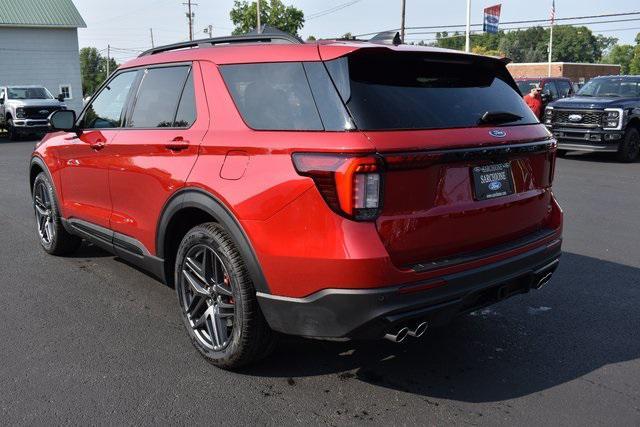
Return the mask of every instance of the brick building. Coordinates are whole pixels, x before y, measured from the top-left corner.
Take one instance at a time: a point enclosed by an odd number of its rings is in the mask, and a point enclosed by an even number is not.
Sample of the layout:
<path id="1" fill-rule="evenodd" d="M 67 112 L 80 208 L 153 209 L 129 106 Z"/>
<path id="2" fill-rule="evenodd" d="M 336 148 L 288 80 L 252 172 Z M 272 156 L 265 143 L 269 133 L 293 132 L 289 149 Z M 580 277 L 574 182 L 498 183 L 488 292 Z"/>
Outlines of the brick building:
<path id="1" fill-rule="evenodd" d="M 551 76 L 556 77 L 566 77 L 577 83 L 583 83 L 594 77 L 605 75 L 619 75 L 621 70 L 620 65 L 612 64 L 571 63 L 567 62 L 551 62 Z M 514 78 L 531 77 L 543 77 L 548 76 L 548 63 L 510 63 L 507 67 Z"/>

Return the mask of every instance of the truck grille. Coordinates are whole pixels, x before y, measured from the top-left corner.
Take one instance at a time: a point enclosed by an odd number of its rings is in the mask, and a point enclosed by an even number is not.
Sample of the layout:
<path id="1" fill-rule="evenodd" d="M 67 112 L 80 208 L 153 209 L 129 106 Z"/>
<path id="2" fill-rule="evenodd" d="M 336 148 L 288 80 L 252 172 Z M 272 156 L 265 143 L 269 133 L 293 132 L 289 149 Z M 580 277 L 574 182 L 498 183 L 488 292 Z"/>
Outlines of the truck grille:
<path id="1" fill-rule="evenodd" d="M 24 107 L 23 109 L 25 113 L 25 118 L 30 119 L 47 119 L 50 114 L 55 111 L 59 110 L 61 108 L 58 106 L 46 106 L 40 107 L 34 106 L 36 107 Z"/>
<path id="2" fill-rule="evenodd" d="M 553 110 L 553 114 L 552 119 L 553 125 L 557 125 L 581 127 L 596 127 L 601 126 L 604 112 L 602 111 L 569 110 Z M 574 120 L 569 119 L 571 115 Z M 577 116 L 581 119 L 576 120 Z"/>

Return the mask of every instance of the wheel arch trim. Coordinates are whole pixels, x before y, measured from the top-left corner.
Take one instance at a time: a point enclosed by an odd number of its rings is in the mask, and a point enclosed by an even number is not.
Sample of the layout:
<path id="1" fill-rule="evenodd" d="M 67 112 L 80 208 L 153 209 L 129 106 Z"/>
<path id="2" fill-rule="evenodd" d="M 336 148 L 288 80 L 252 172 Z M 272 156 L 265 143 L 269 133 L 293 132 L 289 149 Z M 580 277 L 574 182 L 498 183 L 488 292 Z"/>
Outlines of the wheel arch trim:
<path id="1" fill-rule="evenodd" d="M 29 181 L 29 190 L 31 195 L 33 191 L 32 185 L 31 176 L 34 166 L 38 166 L 40 169 L 46 173 L 52 186 L 54 190 L 54 193 L 56 197 L 56 202 L 58 201 L 59 195 L 52 176 L 50 171 L 48 167 L 43 159 L 37 155 L 32 155 L 29 165 L 28 177 Z"/>
<path id="2" fill-rule="evenodd" d="M 246 233 L 237 219 L 226 205 L 220 199 L 203 189 L 192 187 L 188 187 L 180 190 L 169 199 L 162 210 L 156 233 L 156 256 L 165 260 L 165 264 L 170 262 L 165 253 L 166 230 L 174 216 L 184 209 L 189 208 L 197 208 L 207 213 L 224 226 L 243 258 L 245 262 L 256 291 L 268 295 L 270 291 L 254 250 Z"/>

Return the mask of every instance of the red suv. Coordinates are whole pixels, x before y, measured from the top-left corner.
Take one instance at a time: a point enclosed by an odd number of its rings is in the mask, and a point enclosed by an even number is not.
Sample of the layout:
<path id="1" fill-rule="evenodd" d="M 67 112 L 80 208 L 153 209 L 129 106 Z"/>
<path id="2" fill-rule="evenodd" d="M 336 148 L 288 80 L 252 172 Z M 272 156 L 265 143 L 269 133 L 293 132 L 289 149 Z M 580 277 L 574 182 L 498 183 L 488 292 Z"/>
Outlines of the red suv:
<path id="1" fill-rule="evenodd" d="M 427 327 L 444 324 L 455 316 L 546 284 L 558 264 L 561 244 L 562 213 L 551 191 L 557 144 L 525 105 L 502 60 L 448 50 L 347 41 L 303 43 L 282 34 L 211 39 L 156 48 L 117 69 L 76 119 L 73 111 L 58 111 L 48 118 L 53 130 L 36 148 L 31 159 L 30 180 L 40 242 L 48 254 L 69 254 L 85 239 L 146 270 L 175 287 L 186 328 L 196 348 L 215 365 L 232 369 L 265 356 L 273 346 L 276 332 L 311 337 L 385 338 L 397 341 L 422 335 Z"/>

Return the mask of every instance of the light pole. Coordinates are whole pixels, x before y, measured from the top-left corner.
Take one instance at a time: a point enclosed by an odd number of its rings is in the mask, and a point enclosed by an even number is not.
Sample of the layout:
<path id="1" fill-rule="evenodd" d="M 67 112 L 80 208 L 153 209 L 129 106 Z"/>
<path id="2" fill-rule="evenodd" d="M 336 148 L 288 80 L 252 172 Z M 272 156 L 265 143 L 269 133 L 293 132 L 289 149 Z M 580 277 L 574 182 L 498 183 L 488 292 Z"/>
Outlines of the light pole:
<path id="1" fill-rule="evenodd" d="M 401 19 L 401 28 L 400 37 L 403 44 L 405 40 L 405 18 L 406 4 L 406 0 L 402 0 Z"/>
<path id="2" fill-rule="evenodd" d="M 465 50 L 466 52 L 470 52 L 470 19 L 470 14 L 471 0 L 467 0 L 467 7 L 466 28 Z"/>
<path id="3" fill-rule="evenodd" d="M 261 29 L 260 7 L 260 0 L 257 0 L 256 4 L 257 10 L 257 33 L 259 34 L 262 32 Z"/>

